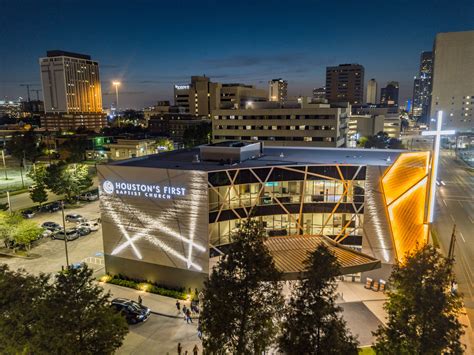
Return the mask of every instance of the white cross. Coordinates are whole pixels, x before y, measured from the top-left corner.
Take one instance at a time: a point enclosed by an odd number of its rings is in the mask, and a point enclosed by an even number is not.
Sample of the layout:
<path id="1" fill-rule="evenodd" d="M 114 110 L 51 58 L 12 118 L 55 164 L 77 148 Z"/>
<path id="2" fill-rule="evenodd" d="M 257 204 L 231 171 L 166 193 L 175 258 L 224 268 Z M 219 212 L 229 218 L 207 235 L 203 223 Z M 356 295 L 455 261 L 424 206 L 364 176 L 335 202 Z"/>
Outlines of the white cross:
<path id="1" fill-rule="evenodd" d="M 435 131 L 423 131 L 421 136 L 433 136 L 435 137 L 432 157 L 430 177 L 429 201 L 428 210 L 428 218 L 427 223 L 433 223 L 434 207 L 435 195 L 437 176 L 441 135 L 454 135 L 456 131 L 452 130 L 442 130 L 442 111 L 438 111 L 437 120 L 437 126 Z"/>

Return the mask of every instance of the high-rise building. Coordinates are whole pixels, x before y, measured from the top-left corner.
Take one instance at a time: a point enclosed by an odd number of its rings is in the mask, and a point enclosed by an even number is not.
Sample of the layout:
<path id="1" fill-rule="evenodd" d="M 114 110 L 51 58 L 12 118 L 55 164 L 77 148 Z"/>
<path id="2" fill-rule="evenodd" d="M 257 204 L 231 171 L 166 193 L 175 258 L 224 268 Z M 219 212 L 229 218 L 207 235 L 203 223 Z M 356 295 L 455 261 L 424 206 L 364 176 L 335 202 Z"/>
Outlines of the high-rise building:
<path id="1" fill-rule="evenodd" d="M 210 117 L 212 110 L 223 108 L 240 108 L 245 106 L 246 102 L 251 101 L 265 101 L 267 97 L 265 90 L 258 89 L 254 86 L 237 83 L 224 84 L 211 82 L 209 78 L 205 76 L 191 76 L 191 84 L 179 85 L 175 85 L 174 89 L 175 105 L 184 108 L 185 112 L 198 116 L 203 116 Z"/>
<path id="2" fill-rule="evenodd" d="M 399 102 L 398 103 L 399 97 L 399 83 L 395 81 L 391 81 L 387 83 L 386 87 L 382 88 L 381 87 L 381 92 L 380 103 L 385 106 L 398 106 Z"/>
<path id="3" fill-rule="evenodd" d="M 80 54 L 56 50 L 47 51 L 47 56 L 39 59 L 44 100 L 44 106 L 45 116 L 42 121 L 42 126 L 47 129 L 60 130 L 84 126 L 90 129 L 99 129 L 106 125 L 106 119 L 102 109 L 102 97 L 98 62 L 92 60 L 89 55 Z"/>
<path id="4" fill-rule="evenodd" d="M 284 103 L 287 99 L 287 90 L 288 82 L 280 78 L 276 79 L 274 79 L 270 81 L 269 82 L 269 93 L 268 97 L 269 101 L 279 102 Z"/>
<path id="5" fill-rule="evenodd" d="M 326 89 L 325 87 L 322 87 L 318 88 L 314 88 L 313 91 L 313 99 L 325 99 L 326 97 Z"/>
<path id="6" fill-rule="evenodd" d="M 466 31 L 464 32 L 458 32 L 440 33 L 436 35 L 434 46 L 434 57 L 433 78 L 430 117 L 436 117 L 437 112 L 441 109 L 444 113 L 443 128 L 446 128 L 469 132 L 474 130 L 473 112 L 474 110 L 474 31 Z"/>
<path id="7" fill-rule="evenodd" d="M 377 102 L 377 81 L 374 79 L 370 79 L 367 84 L 367 92 L 366 103 L 371 104 L 376 104 Z"/>
<path id="8" fill-rule="evenodd" d="M 420 60 L 420 67 L 418 76 L 416 76 L 414 80 L 413 99 L 413 107 L 412 111 L 414 119 L 420 119 L 425 122 L 427 122 L 428 115 L 430 103 L 432 83 L 433 57 L 433 53 L 425 51 L 421 53 Z"/>
<path id="9" fill-rule="evenodd" d="M 326 97 L 330 103 L 337 102 L 342 102 L 346 101 L 352 104 L 362 104 L 364 95 L 364 66 L 357 64 L 340 64 L 339 66 L 326 68 Z"/>

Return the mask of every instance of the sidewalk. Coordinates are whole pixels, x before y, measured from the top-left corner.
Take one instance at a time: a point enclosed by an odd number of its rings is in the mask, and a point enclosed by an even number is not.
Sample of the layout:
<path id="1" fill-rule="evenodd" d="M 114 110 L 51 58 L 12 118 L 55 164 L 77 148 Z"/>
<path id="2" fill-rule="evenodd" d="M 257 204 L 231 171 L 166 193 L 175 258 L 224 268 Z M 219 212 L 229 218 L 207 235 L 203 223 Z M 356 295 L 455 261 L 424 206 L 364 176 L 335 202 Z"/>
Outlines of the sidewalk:
<path id="1" fill-rule="evenodd" d="M 176 299 L 155 294 L 106 283 L 98 283 L 103 287 L 105 291 L 110 291 L 111 295 L 111 298 L 125 298 L 137 301 L 139 295 L 142 299 L 142 304 L 150 308 L 150 311 L 155 314 L 167 317 L 183 319 L 183 313 L 178 311 L 176 307 Z M 190 301 L 179 300 L 181 304 L 181 310 L 183 306 L 190 307 Z"/>

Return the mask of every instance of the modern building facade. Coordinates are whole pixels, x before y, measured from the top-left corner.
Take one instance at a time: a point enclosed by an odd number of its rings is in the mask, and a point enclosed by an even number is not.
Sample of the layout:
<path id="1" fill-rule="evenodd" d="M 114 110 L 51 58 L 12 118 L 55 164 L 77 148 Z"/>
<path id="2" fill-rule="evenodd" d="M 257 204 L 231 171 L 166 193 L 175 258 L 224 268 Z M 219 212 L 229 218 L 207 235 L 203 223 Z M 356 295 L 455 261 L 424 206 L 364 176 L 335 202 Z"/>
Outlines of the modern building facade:
<path id="1" fill-rule="evenodd" d="M 216 110 L 212 112 L 212 141 L 216 143 L 229 140 L 248 141 L 263 141 L 266 145 L 293 146 L 336 147 L 342 147 L 346 146 L 347 120 L 351 108 L 347 104 L 338 106 L 327 104 L 308 104 L 303 102 L 293 107 L 286 107 L 278 105 L 253 105 L 247 109 L 233 110 Z"/>
<path id="2" fill-rule="evenodd" d="M 432 83 L 433 61 L 433 52 L 429 51 L 421 52 L 420 61 L 420 66 L 418 76 L 415 76 L 414 81 L 412 116 L 416 119 L 420 119 L 424 122 L 428 122 L 428 117 L 430 106 Z"/>
<path id="3" fill-rule="evenodd" d="M 267 95 L 265 91 L 255 88 L 255 86 L 236 83 L 230 83 L 226 84 L 211 82 L 209 78 L 205 76 L 191 76 L 191 84 L 181 85 L 174 85 L 175 106 L 184 108 L 185 112 L 198 116 L 203 116 L 210 117 L 211 111 L 221 108 L 238 108 L 245 107 L 246 102 L 261 101 L 266 101 Z"/>
<path id="4" fill-rule="evenodd" d="M 318 88 L 314 88 L 313 91 L 313 99 L 318 100 L 326 99 L 326 89 L 325 87 L 322 87 Z"/>
<path id="5" fill-rule="evenodd" d="M 399 139 L 401 130 L 401 121 L 398 115 L 350 115 L 348 123 L 348 142 L 354 142 L 363 137 L 373 136 L 380 132 L 386 132 L 390 138 L 395 138 Z"/>
<path id="6" fill-rule="evenodd" d="M 398 106 L 399 104 L 399 83 L 395 81 L 391 81 L 387 83 L 386 87 L 381 88 L 380 104 L 384 106 Z"/>
<path id="7" fill-rule="evenodd" d="M 384 150 L 266 147 L 259 143 L 226 142 L 188 150 L 181 150 L 98 166 L 106 272 L 175 286 L 200 287 L 218 258 L 227 252 L 232 236 L 244 219 L 251 219 L 260 223 L 268 236 L 267 244 L 277 266 L 287 279 L 296 279 L 304 267 L 302 261 L 319 243 L 325 243 L 336 253 L 343 267 L 343 273 L 369 272 L 381 266 L 389 275 L 391 265 L 402 259 L 406 252 L 425 242 L 427 235 L 424 212 L 428 182 L 429 152 L 406 153 L 402 151 Z"/>
<path id="8" fill-rule="evenodd" d="M 326 98 L 330 103 L 339 102 L 348 102 L 352 104 L 362 104 L 364 99 L 364 66 L 357 64 L 342 64 L 335 67 L 326 67 Z"/>
<path id="9" fill-rule="evenodd" d="M 269 80 L 269 84 L 268 101 L 270 101 L 284 103 L 287 99 L 288 94 L 287 93 L 288 82 L 280 78 L 276 79 L 274 79 L 270 81 Z"/>
<path id="10" fill-rule="evenodd" d="M 143 157 L 152 154 L 157 153 L 157 144 L 155 139 L 130 139 L 118 138 L 115 142 L 103 145 L 108 149 L 108 154 L 109 159 L 114 160 L 123 160 L 138 157 Z"/>
<path id="11" fill-rule="evenodd" d="M 377 81 L 374 79 L 370 79 L 367 84 L 367 88 L 366 103 L 369 104 L 376 104 L 377 102 L 377 92 L 378 88 Z"/>
<path id="12" fill-rule="evenodd" d="M 76 128 L 78 124 L 82 124 L 91 129 L 99 129 L 107 124 L 102 108 L 102 97 L 98 62 L 92 60 L 89 55 L 54 50 L 47 52 L 47 56 L 39 59 L 44 102 L 45 116 L 42 121 L 42 126 L 48 129 Z"/>
<path id="13" fill-rule="evenodd" d="M 430 117 L 436 117 L 439 110 L 444 111 L 443 128 L 455 129 L 460 132 L 470 132 L 474 131 L 474 119 L 473 115 L 474 107 L 474 31 L 468 31 L 464 32 L 458 32 L 440 33 L 436 35 L 434 46 L 434 57 L 433 78 Z"/>

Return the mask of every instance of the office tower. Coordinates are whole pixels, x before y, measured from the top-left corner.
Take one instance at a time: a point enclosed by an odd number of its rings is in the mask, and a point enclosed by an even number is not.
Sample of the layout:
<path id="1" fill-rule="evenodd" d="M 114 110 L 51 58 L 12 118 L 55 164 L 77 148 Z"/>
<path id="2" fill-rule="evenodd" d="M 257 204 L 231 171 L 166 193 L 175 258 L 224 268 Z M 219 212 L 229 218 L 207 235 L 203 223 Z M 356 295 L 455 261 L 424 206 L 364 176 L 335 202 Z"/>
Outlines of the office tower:
<path id="1" fill-rule="evenodd" d="M 322 87 L 318 88 L 314 88 L 313 91 L 313 99 L 325 99 L 326 97 L 326 89 L 325 87 Z"/>
<path id="2" fill-rule="evenodd" d="M 47 129 L 59 130 L 76 128 L 80 126 L 84 126 L 90 129 L 99 129 L 107 124 L 102 109 L 102 97 L 98 62 L 92 60 L 89 55 L 80 54 L 56 50 L 47 51 L 47 56 L 39 59 L 44 100 L 45 117 L 42 121 L 42 126 Z"/>
<path id="3" fill-rule="evenodd" d="M 367 92 L 366 103 L 371 104 L 376 104 L 377 102 L 377 81 L 374 79 L 370 79 L 367 84 Z"/>
<path id="4" fill-rule="evenodd" d="M 285 145 L 313 147 L 342 147 L 346 146 L 347 121 L 350 110 L 349 105 L 332 105 L 324 103 L 308 103 L 303 101 L 294 105 L 287 105 L 283 107 L 278 103 L 273 102 L 261 103 L 255 103 L 245 109 L 223 110 L 216 110 L 212 112 L 212 125 L 213 142 L 217 143 L 228 140 L 247 141 L 261 141 L 268 145 Z"/>
<path id="5" fill-rule="evenodd" d="M 330 103 L 337 102 L 344 102 L 346 101 L 352 104 L 363 104 L 364 88 L 364 66 L 357 64 L 340 64 L 339 66 L 326 68 L 326 97 Z"/>
<path id="6" fill-rule="evenodd" d="M 427 122 L 430 103 L 432 82 L 433 58 L 433 52 L 428 52 L 426 51 L 421 53 L 420 60 L 420 67 L 418 75 L 414 78 L 413 101 L 413 105 L 412 114 L 415 119 L 420 119 L 425 122 Z"/>
<path id="7" fill-rule="evenodd" d="M 191 76 L 191 84 L 179 85 L 174 85 L 175 106 L 182 107 L 186 113 L 192 114 L 196 116 L 201 116 L 210 117 L 212 110 L 222 108 L 240 108 L 244 106 L 247 101 L 265 101 L 267 96 L 265 90 L 255 88 L 255 86 L 236 83 L 223 84 L 211 82 L 209 78 L 205 76 Z"/>
<path id="8" fill-rule="evenodd" d="M 395 81 L 391 81 L 387 83 L 386 87 L 382 88 L 381 90 L 381 94 L 380 103 L 385 106 L 398 106 L 399 92 L 399 83 Z"/>
<path id="9" fill-rule="evenodd" d="M 280 78 L 277 79 L 274 79 L 270 81 L 269 82 L 269 95 L 268 97 L 269 101 L 279 102 L 282 103 L 286 101 L 287 99 L 287 90 L 288 82 Z"/>
<path id="10" fill-rule="evenodd" d="M 430 117 L 436 117 L 438 110 L 444 111 L 443 127 L 459 131 L 472 132 L 474 129 L 473 112 L 474 108 L 474 31 L 467 31 L 463 32 L 458 32 L 440 33 L 436 35 L 434 46 L 434 62 Z"/>

